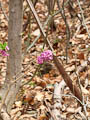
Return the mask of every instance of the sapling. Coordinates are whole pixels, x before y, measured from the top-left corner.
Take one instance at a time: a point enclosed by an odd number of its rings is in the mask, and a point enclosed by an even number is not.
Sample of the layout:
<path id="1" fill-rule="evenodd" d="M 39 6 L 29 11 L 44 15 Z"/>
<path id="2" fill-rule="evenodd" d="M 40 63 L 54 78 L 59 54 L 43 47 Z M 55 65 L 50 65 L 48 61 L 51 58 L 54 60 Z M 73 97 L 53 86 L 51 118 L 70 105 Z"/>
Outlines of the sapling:
<path id="1" fill-rule="evenodd" d="M 2 55 L 3 56 L 8 56 L 10 55 L 6 52 L 9 50 L 9 46 L 8 48 L 6 41 L 4 44 L 0 43 L 0 52 Z"/>

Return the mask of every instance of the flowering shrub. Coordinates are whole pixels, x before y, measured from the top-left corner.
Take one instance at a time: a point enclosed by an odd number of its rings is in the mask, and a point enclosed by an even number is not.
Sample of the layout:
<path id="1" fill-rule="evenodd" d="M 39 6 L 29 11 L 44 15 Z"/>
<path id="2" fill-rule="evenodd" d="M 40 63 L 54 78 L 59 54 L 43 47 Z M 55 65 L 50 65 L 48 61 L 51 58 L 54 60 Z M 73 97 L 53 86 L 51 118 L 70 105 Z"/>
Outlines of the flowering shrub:
<path id="1" fill-rule="evenodd" d="M 9 50 L 9 46 L 8 48 L 7 43 L 1 44 L 0 42 L 0 53 L 4 56 L 8 56 L 10 55 L 6 52 Z"/>
<path id="2" fill-rule="evenodd" d="M 45 62 L 53 59 L 53 55 L 51 50 L 47 50 L 47 51 L 42 52 L 40 56 L 37 57 L 38 64 L 43 64 Z"/>

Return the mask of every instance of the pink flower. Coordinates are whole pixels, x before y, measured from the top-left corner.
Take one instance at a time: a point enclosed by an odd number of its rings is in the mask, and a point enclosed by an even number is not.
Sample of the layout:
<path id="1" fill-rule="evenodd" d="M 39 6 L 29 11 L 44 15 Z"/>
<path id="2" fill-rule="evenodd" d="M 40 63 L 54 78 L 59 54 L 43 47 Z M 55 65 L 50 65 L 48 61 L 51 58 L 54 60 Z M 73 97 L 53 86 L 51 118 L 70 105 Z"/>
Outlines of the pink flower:
<path id="1" fill-rule="evenodd" d="M 10 47 L 6 46 L 6 50 L 9 50 L 9 48 Z"/>
<path id="2" fill-rule="evenodd" d="M 8 52 L 7 54 L 6 51 L 2 50 L 1 50 L 0 49 L 0 53 L 4 56 L 9 56 Z"/>
<path id="3" fill-rule="evenodd" d="M 45 61 L 52 60 L 53 59 L 53 55 L 51 50 L 48 50 L 41 53 L 42 60 L 43 59 Z"/>
<path id="4" fill-rule="evenodd" d="M 42 60 L 41 56 L 38 56 L 37 58 L 38 64 L 42 64 L 43 62 L 43 58 Z"/>
<path id="5" fill-rule="evenodd" d="M 38 64 L 44 64 L 42 63 L 53 59 L 53 55 L 51 50 L 47 50 L 47 51 L 42 52 L 40 56 L 38 56 L 37 61 L 38 59 Z"/>

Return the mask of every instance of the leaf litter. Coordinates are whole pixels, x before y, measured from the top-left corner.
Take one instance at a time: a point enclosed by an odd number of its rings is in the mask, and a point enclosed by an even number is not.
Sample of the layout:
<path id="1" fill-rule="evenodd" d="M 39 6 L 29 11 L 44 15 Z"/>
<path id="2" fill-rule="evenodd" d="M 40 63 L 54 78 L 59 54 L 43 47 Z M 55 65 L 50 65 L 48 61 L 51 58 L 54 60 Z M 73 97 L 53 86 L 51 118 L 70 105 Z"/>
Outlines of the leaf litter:
<path id="1" fill-rule="evenodd" d="M 88 35 L 84 27 L 81 26 L 79 22 L 76 17 L 73 22 L 70 18 L 66 9 L 66 15 L 70 24 L 71 29 L 71 33 L 74 29 L 74 34 L 70 40 L 70 45 L 68 51 L 68 64 L 66 64 L 65 52 L 65 48 L 66 44 L 65 45 L 66 38 L 65 34 L 66 28 L 64 23 L 60 15 L 55 16 L 55 22 L 57 26 L 56 31 L 53 32 L 49 31 L 48 36 L 49 39 L 51 43 L 54 48 L 56 54 L 61 61 L 64 66 L 65 69 L 73 80 L 73 84 L 77 84 L 79 82 L 78 79 L 79 77 L 81 84 L 81 89 L 84 96 L 85 103 L 86 101 L 87 103 L 87 115 L 89 120 L 90 118 L 90 94 L 89 96 L 90 90 L 90 59 L 89 61 L 90 55 L 90 38 L 88 38 Z M 48 63 L 51 65 L 51 69 L 47 70 L 47 67 L 43 69 L 41 69 L 40 74 L 38 74 L 27 84 L 22 87 L 17 97 L 15 104 L 13 105 L 11 113 L 13 120 L 49 120 L 51 114 L 49 110 L 49 107 L 52 111 L 53 105 L 53 99 L 54 85 L 57 81 L 58 84 L 62 79 L 62 78 L 58 71 L 53 63 L 53 62 Z M 86 115 L 85 115 L 84 111 L 75 98 L 73 98 L 71 93 L 67 86 L 64 89 L 63 93 L 62 102 L 62 109 L 60 109 L 60 112 L 63 119 L 68 120 L 75 120 L 80 119 L 78 120 L 86 119 Z M 37 64 L 37 54 L 40 55 L 40 52 L 43 45 L 43 39 L 41 36 L 38 41 L 33 47 L 27 54 L 24 59 L 22 64 L 23 66 L 23 72 L 25 75 L 23 79 L 23 82 L 28 82 L 31 78 L 35 71 Z M 7 40 L 8 33 L 7 35 L 8 26 L 7 21 L 0 9 L 0 15 L 1 13 L 0 20 L 1 18 L 0 31 L 0 42 L 8 41 Z M 40 18 L 42 25 L 45 20 L 46 20 L 47 12 L 47 8 L 44 4 L 44 3 L 40 1 L 36 6 L 36 10 Z M 6 59 L 1 56 L 0 57 L 0 84 L 4 84 L 3 83 L 5 79 L 6 65 Z M 86 23 L 90 32 L 90 25 L 89 23 L 90 19 L 89 15 L 90 11 L 90 8 L 87 8 L 88 2 L 88 0 L 86 0 L 85 4 L 81 6 L 84 8 L 84 12 L 86 16 Z M 39 33 L 38 27 L 35 21 L 33 22 L 32 23 L 32 28 L 31 39 L 29 43 L 30 45 L 32 42 Z M 27 28 L 25 32 L 24 30 L 24 35 L 23 35 L 25 39 L 23 39 L 24 42 L 22 43 L 23 51 L 24 53 L 25 47 L 24 43 L 28 38 L 27 34 L 29 34 L 29 30 Z M 4 0 L 2 3 L 7 16 L 8 16 L 8 0 Z M 24 70 L 26 66 L 27 66 L 30 65 L 30 69 L 26 71 Z M 23 18 L 27 20 L 27 15 L 26 14 Z M 48 108 L 45 102 L 46 100 L 48 103 Z M 80 12 L 77 8 L 77 12 L 79 13 Z M 78 26 L 80 26 L 79 30 L 78 31 Z M 77 4 L 75 7 L 78 8 Z M 54 8 L 57 10 L 57 7 Z M 46 49 L 48 48 L 46 45 Z M 27 11 L 25 12 L 28 12 L 28 8 Z M 26 2 L 25 5 L 27 5 Z M 32 19 L 34 19 L 33 16 Z"/>

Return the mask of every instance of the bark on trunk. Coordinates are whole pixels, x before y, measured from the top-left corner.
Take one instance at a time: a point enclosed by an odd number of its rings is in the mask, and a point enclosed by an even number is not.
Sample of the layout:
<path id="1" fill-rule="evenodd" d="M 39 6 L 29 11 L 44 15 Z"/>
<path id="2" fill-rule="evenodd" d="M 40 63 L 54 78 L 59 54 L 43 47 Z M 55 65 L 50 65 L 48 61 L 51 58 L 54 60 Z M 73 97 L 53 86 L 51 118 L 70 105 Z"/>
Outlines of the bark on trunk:
<path id="1" fill-rule="evenodd" d="M 1 90 L 1 94 L 2 100 L 4 99 L 5 95 L 10 84 L 13 80 L 13 76 L 17 75 L 21 70 L 22 65 L 21 64 L 21 52 L 22 54 L 21 49 L 21 37 L 22 27 L 23 9 L 23 0 L 9 0 L 9 20 L 8 35 L 8 45 L 10 49 L 9 53 L 10 55 L 8 59 L 7 60 L 7 67 L 6 78 L 5 83 L 2 89 Z M 19 81 L 12 85 L 12 86 L 9 92 L 5 101 L 6 107 L 7 107 L 7 111 L 9 112 L 15 100 L 15 98 L 19 90 L 20 84 L 21 84 L 21 80 L 19 80 Z"/>

